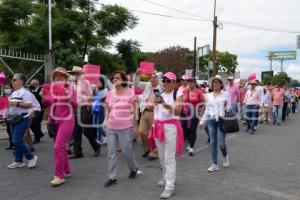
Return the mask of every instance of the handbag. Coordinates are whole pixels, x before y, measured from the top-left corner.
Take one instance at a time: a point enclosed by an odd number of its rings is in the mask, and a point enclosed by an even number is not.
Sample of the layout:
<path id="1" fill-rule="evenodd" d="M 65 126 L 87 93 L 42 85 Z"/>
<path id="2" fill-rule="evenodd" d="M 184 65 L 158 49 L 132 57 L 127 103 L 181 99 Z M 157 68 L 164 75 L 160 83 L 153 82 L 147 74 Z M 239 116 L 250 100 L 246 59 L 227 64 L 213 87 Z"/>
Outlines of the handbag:
<path id="1" fill-rule="evenodd" d="M 23 118 L 23 116 L 21 115 L 8 115 L 6 118 L 7 122 L 10 123 L 15 124 L 20 122 Z"/>
<path id="2" fill-rule="evenodd" d="M 220 117 L 219 119 L 220 127 L 220 131 L 224 133 L 224 134 L 233 133 L 239 132 L 239 130 L 240 130 L 238 121 L 237 117 Z"/>
<path id="3" fill-rule="evenodd" d="M 50 118 L 49 121 L 47 123 L 47 128 L 48 134 L 50 138 L 55 138 L 57 133 L 55 122 L 51 117 L 51 116 L 48 117 Z M 53 113 L 55 113 L 55 108 L 56 108 L 54 104 L 54 108 Z"/>
<path id="4" fill-rule="evenodd" d="M 50 138 L 54 138 L 56 135 L 56 126 L 54 120 L 51 120 L 47 122 L 47 128 L 48 134 Z"/>

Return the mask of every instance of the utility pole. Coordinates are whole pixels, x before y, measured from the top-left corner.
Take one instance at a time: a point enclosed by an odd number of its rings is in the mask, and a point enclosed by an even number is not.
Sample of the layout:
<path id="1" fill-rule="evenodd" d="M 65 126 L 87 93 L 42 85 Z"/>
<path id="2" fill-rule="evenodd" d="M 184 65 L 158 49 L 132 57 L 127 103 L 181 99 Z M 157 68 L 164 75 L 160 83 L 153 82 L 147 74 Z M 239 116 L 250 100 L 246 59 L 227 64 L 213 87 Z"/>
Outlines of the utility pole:
<path id="1" fill-rule="evenodd" d="M 212 76 L 215 76 L 217 73 L 218 72 L 216 64 L 216 53 L 217 55 L 216 49 L 217 37 L 217 33 L 218 23 L 216 13 L 216 0 L 214 0 L 214 12 L 213 29 L 213 42 L 212 59 L 212 65 L 213 71 Z"/>
<path id="2" fill-rule="evenodd" d="M 193 66 L 194 64 L 193 69 L 193 77 L 195 78 L 196 77 L 196 73 L 197 59 L 198 61 L 197 56 L 197 37 L 194 37 L 194 62 Z"/>
<path id="3" fill-rule="evenodd" d="M 52 48 L 52 0 L 48 0 L 48 39 L 49 45 L 48 54 L 46 59 L 45 68 L 45 78 L 44 76 L 45 82 L 50 82 L 50 76 L 52 72 L 54 63 Z"/>

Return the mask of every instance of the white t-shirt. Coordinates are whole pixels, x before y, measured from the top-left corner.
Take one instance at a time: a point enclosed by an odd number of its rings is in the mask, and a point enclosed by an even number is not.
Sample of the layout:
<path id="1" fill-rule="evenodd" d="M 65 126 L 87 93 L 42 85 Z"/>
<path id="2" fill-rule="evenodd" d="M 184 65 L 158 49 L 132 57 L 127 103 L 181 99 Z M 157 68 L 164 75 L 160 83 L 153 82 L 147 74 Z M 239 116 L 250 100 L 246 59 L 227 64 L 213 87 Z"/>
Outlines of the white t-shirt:
<path id="1" fill-rule="evenodd" d="M 41 111 L 41 107 L 35 96 L 31 93 L 30 93 L 32 100 L 31 99 L 32 106 L 29 112 L 37 111 Z"/>
<path id="2" fill-rule="evenodd" d="M 9 101 L 15 102 L 26 103 L 32 103 L 32 99 L 30 91 L 26 90 L 24 87 L 14 91 L 11 96 L 10 95 Z M 27 108 L 27 109 L 14 106 L 10 106 L 9 110 L 9 114 L 16 115 L 20 115 L 24 113 L 28 113 L 22 117 L 28 117 L 32 108 Z"/>
<path id="3" fill-rule="evenodd" d="M 163 105 L 159 104 L 160 105 L 155 106 L 154 113 L 154 119 L 157 120 L 166 120 L 175 119 L 179 119 L 180 116 L 176 116 L 172 114 L 173 113 L 169 111 L 171 110 L 166 109 Z M 161 95 L 165 102 L 170 105 L 174 108 L 175 107 L 175 103 L 173 95 L 174 91 L 173 91 L 169 93 L 167 93 L 163 92 Z M 177 91 L 176 98 L 176 99 L 183 95 L 184 94 L 180 91 Z"/>

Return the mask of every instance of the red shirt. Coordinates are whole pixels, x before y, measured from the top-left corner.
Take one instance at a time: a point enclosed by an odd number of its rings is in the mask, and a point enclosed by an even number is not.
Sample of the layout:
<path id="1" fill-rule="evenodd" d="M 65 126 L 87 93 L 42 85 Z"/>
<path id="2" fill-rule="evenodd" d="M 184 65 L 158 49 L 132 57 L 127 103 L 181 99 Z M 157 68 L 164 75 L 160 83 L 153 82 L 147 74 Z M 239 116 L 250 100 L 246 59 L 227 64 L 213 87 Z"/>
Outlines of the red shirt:
<path id="1" fill-rule="evenodd" d="M 193 104 L 194 107 L 196 107 L 198 103 L 203 102 L 204 100 L 204 96 L 201 90 L 197 89 L 196 89 L 193 91 L 192 91 L 188 89 L 187 89 L 183 91 L 183 95 L 184 101 L 189 103 Z"/>

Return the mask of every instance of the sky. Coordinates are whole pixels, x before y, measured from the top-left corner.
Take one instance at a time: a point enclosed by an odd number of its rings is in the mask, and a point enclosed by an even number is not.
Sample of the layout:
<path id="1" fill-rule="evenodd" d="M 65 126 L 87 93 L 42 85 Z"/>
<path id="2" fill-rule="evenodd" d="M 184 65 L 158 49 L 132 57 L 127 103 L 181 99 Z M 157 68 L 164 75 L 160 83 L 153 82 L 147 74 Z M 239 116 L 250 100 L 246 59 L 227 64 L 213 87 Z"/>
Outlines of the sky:
<path id="1" fill-rule="evenodd" d="M 256 72 L 259 78 L 262 71 L 268 71 L 270 68 L 270 63 L 266 57 L 269 51 L 275 51 L 296 50 L 297 35 L 300 35 L 300 23 L 299 16 L 300 0 L 217 0 L 217 5 L 216 14 L 219 20 L 224 22 L 222 30 L 218 30 L 217 37 L 217 51 L 226 51 L 238 55 L 238 64 L 237 71 L 240 71 L 242 77 L 246 77 L 251 72 Z M 131 10 L 139 19 L 139 23 L 134 29 L 126 31 L 113 38 L 114 43 L 124 39 L 132 39 L 140 42 L 142 51 L 158 51 L 168 47 L 178 45 L 192 49 L 194 48 L 194 37 L 197 37 L 197 46 L 212 45 L 212 39 L 213 27 L 212 25 L 214 0 L 149 0 L 175 9 L 186 12 L 178 12 L 155 5 L 147 0 L 98 0 L 99 3 L 108 4 L 117 4 L 125 7 Z M 284 70 L 290 77 L 300 80 L 300 50 L 297 50 L 297 60 L 288 61 L 284 62 Z M 233 25 L 227 22 L 244 24 L 261 28 L 270 29 L 290 30 L 298 33 L 290 33 L 250 29 Z M 169 18 L 142 13 L 137 11 L 156 13 L 178 17 L 203 19 L 211 21 L 188 20 Z M 280 61 L 273 61 L 273 69 L 275 73 L 280 71 Z"/>

